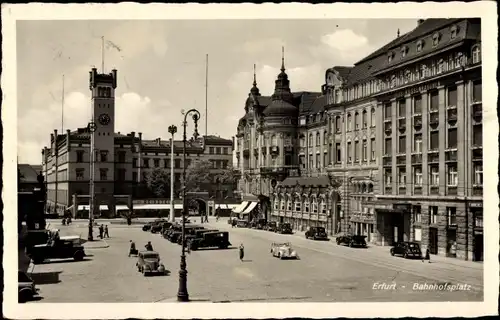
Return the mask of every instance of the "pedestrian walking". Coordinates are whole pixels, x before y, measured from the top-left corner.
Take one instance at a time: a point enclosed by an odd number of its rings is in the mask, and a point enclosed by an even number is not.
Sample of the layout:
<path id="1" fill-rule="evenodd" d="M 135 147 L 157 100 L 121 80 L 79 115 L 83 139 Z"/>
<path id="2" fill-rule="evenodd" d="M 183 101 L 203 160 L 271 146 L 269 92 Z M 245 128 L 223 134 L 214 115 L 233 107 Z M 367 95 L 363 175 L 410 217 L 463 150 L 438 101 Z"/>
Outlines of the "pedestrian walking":
<path id="1" fill-rule="evenodd" d="M 99 236 L 102 240 L 103 238 L 104 230 L 104 226 L 101 224 L 99 227 Z"/>
<path id="2" fill-rule="evenodd" d="M 130 248 L 128 257 L 129 256 L 130 258 L 130 255 L 137 255 L 137 251 L 136 247 L 135 242 L 134 243 L 131 239 L 130 241 Z"/>
<path id="3" fill-rule="evenodd" d="M 108 227 L 106 224 L 104 227 L 104 237 L 109 238 L 109 232 Z"/>
<path id="4" fill-rule="evenodd" d="M 239 247 L 239 255 L 240 261 L 243 261 L 244 255 L 244 247 L 242 242 Z"/>
<path id="5" fill-rule="evenodd" d="M 148 241 L 148 242 L 145 246 L 146 250 L 149 251 L 153 251 L 153 249 L 152 245 L 150 241 Z"/>
<path id="6" fill-rule="evenodd" d="M 430 251 L 428 247 L 426 250 L 425 257 L 422 258 L 422 262 L 424 262 L 424 260 L 428 260 L 429 264 L 430 262 Z"/>

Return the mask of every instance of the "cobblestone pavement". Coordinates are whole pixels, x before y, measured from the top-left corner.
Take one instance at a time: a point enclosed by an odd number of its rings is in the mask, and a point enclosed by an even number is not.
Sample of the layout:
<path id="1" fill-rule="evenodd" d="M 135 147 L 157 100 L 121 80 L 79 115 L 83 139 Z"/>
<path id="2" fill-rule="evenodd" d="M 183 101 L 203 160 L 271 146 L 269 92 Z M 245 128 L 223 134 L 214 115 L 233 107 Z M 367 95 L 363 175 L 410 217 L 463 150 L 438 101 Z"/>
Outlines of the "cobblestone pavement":
<path id="1" fill-rule="evenodd" d="M 483 300 L 482 269 L 441 263 L 430 263 L 393 257 L 382 250 L 356 249 L 339 246 L 331 242 L 322 242 L 307 240 L 301 235 L 281 235 L 259 230 L 231 228 L 224 219 L 217 223 L 211 221 L 210 225 L 220 230 L 229 230 L 232 247 L 226 250 L 198 250 L 187 255 L 188 275 L 188 288 L 192 301 L 239 302 L 245 301 L 266 302 L 324 302 L 347 301 L 363 302 L 398 301 L 479 301 Z M 54 302 L 166 302 L 175 301 L 178 285 L 180 246 L 169 242 L 160 236 L 143 231 L 135 225 L 130 226 L 110 224 L 109 248 L 99 249 L 86 249 L 89 259 L 81 262 L 53 262 L 35 266 L 33 272 L 42 282 L 44 275 L 52 275 L 52 280 L 39 285 L 42 300 L 33 303 Z M 155 250 L 159 252 L 165 265 L 171 272 L 169 276 L 143 277 L 135 267 L 136 258 L 127 257 L 129 240 L 134 240 L 140 249 L 150 240 Z M 270 255 L 270 243 L 290 241 L 302 259 L 282 261 Z M 428 285 L 445 283 L 470 285 L 470 290 L 414 290 L 414 285 Z M 60 228 L 62 235 L 79 234 L 86 235 L 86 229 L 78 223 L 68 226 L 58 226 L 54 223 L 55 227 Z M 242 242 L 245 246 L 245 262 L 239 261 L 237 246 Z M 385 290 L 381 285 L 377 290 L 377 284 L 386 284 Z"/>

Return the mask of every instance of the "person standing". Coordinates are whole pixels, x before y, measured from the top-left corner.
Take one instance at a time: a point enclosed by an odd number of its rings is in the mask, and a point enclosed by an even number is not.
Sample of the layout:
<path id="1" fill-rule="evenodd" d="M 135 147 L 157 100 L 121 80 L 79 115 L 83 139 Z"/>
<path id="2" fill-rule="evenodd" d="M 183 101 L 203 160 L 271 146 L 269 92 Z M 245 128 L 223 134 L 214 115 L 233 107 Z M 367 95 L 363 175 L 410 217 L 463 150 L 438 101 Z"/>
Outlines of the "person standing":
<path id="1" fill-rule="evenodd" d="M 244 255 L 244 247 L 242 242 L 239 247 L 239 255 L 240 261 L 243 261 Z"/>
<path id="2" fill-rule="evenodd" d="M 104 227 L 104 237 L 109 238 L 109 232 L 108 227 L 106 224 Z"/>
<path id="3" fill-rule="evenodd" d="M 99 227 L 99 236 L 102 240 L 103 238 L 104 230 L 104 226 L 101 224 Z"/>

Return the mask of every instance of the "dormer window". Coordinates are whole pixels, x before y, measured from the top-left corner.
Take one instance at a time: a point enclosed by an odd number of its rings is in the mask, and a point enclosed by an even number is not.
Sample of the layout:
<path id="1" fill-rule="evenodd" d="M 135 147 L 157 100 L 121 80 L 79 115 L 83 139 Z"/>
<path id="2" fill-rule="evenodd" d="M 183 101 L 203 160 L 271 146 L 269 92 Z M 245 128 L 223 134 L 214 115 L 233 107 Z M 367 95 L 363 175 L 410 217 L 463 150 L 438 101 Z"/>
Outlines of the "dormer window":
<path id="1" fill-rule="evenodd" d="M 424 41 L 423 40 L 419 40 L 417 43 L 416 50 L 417 52 L 421 52 L 423 48 L 424 45 Z"/>
<path id="2" fill-rule="evenodd" d="M 453 25 L 450 30 L 451 39 L 455 39 L 457 36 L 459 29 L 459 27 L 455 25 Z"/>
<path id="3" fill-rule="evenodd" d="M 409 48 L 407 46 L 403 46 L 401 50 L 401 58 L 407 57 L 405 56 L 407 55 Z"/>
<path id="4" fill-rule="evenodd" d="M 439 43 L 440 38 L 440 34 L 439 33 L 435 33 L 432 37 L 433 42 L 433 46 L 437 46 Z"/>
<path id="5" fill-rule="evenodd" d="M 394 57 L 394 52 L 389 52 L 388 57 L 388 63 L 391 63 Z"/>

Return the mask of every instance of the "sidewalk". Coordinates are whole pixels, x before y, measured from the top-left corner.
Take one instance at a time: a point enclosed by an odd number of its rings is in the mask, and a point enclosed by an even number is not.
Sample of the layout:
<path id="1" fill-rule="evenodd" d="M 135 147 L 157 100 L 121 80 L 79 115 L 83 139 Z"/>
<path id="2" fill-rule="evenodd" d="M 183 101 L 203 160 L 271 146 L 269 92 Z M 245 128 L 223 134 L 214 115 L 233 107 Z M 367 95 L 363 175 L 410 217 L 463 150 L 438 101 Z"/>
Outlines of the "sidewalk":
<path id="1" fill-rule="evenodd" d="M 88 241 L 83 244 L 84 248 L 87 249 L 93 249 L 108 248 L 109 246 L 109 244 L 103 239 L 99 239 L 92 241 Z"/>

